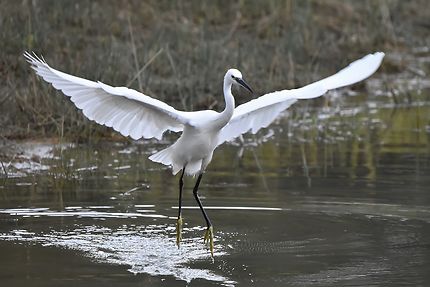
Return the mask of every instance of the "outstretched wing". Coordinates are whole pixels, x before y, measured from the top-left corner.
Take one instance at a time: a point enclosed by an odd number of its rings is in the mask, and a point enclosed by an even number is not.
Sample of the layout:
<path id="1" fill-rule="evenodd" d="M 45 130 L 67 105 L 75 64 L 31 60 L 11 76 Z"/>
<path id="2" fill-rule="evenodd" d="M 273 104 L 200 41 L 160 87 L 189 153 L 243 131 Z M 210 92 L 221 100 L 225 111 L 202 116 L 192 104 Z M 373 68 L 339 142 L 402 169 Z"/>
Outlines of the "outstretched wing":
<path id="1" fill-rule="evenodd" d="M 300 99 L 309 99 L 318 97 L 324 94 L 329 90 L 335 89 L 356 83 L 370 76 L 377 70 L 381 63 L 384 56 L 383 52 L 376 52 L 353 62 L 348 66 L 337 73 L 331 76 L 298 89 L 285 90 L 269 93 L 241 105 L 236 108 L 230 121 L 220 132 L 218 145 L 224 142 L 232 140 L 242 134 L 250 131 L 254 134 L 260 129 L 266 127 L 283 111 Z"/>
<path id="2" fill-rule="evenodd" d="M 81 109 L 86 117 L 97 122 L 97 123 L 111 127 L 125 136 L 129 136 L 134 139 L 154 137 L 160 139 L 165 131 L 169 130 L 177 132 L 183 130 L 183 126 L 189 122 L 185 112 L 179 111 L 163 102 L 145 95 L 135 90 L 124 87 L 113 87 L 100 82 L 94 82 L 67 74 L 59 71 L 52 68 L 42 59 L 25 51 L 24 56 L 38 75 L 71 98 L 71 101 L 80 109 Z"/>

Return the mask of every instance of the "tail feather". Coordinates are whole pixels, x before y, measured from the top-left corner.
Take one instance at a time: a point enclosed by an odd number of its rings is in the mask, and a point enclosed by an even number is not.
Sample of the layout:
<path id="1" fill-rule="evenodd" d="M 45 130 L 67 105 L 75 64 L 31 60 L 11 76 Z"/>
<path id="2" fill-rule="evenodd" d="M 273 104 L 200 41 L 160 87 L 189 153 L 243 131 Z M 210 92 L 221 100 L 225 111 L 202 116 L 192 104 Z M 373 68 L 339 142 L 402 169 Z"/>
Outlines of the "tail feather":
<path id="1" fill-rule="evenodd" d="M 173 160 L 173 156 L 174 152 L 171 146 L 167 148 L 162 150 L 150 156 L 149 159 L 154 162 L 157 162 L 163 164 L 167 166 L 171 166 L 172 170 L 172 173 L 175 175 L 184 167 L 179 164 L 178 164 Z"/>
<path id="2" fill-rule="evenodd" d="M 183 169 L 185 163 L 176 162 L 174 159 L 174 150 L 171 146 L 167 148 L 162 150 L 150 156 L 149 158 L 151 161 L 160 163 L 164 165 L 169 166 L 172 168 L 172 172 L 175 176 L 179 171 Z M 202 164 L 202 160 L 196 160 L 198 161 L 188 162 L 186 165 L 185 174 L 192 176 L 193 176 L 199 173 L 201 169 Z"/>
<path id="3" fill-rule="evenodd" d="M 154 162 L 157 162 L 163 164 L 167 166 L 173 166 L 173 162 L 172 158 L 171 147 L 164 149 L 150 156 L 149 159 Z"/>
<path id="4" fill-rule="evenodd" d="M 161 163 L 165 165 L 171 165 L 171 156 L 169 148 L 166 148 L 154 154 L 149 157 L 150 160 L 156 162 Z"/>

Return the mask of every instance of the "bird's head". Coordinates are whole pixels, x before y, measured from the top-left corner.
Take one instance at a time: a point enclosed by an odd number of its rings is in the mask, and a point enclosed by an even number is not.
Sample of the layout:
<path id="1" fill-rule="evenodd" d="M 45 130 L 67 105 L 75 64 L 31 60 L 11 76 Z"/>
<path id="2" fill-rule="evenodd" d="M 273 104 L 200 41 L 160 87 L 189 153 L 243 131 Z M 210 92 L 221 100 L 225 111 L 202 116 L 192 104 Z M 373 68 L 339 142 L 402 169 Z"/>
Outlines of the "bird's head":
<path id="1" fill-rule="evenodd" d="M 235 84 L 241 86 L 249 91 L 253 94 L 253 90 L 250 87 L 243 79 L 242 74 L 239 70 L 235 69 L 229 69 L 226 74 L 224 80 L 225 83 L 228 84 Z"/>

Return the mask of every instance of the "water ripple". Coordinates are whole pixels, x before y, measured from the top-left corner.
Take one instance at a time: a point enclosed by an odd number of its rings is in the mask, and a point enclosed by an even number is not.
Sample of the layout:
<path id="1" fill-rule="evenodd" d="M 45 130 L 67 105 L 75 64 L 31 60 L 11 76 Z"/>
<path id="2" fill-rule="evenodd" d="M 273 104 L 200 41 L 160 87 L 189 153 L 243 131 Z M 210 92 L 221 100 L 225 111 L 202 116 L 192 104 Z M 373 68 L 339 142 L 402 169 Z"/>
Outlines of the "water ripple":
<path id="1" fill-rule="evenodd" d="M 175 243 L 175 238 L 168 235 L 172 228 L 166 225 L 125 226 L 115 229 L 93 225 L 89 225 L 66 231 L 52 231 L 48 233 L 35 233 L 27 230 L 19 229 L 6 233 L 0 233 L 0 240 L 31 242 L 45 246 L 54 246 L 78 251 L 97 262 L 129 266 L 128 271 L 135 274 L 144 273 L 155 276 L 173 276 L 178 279 L 190 282 L 195 279 L 202 279 L 219 282 L 225 285 L 231 285 L 235 283 L 224 276 L 216 274 L 209 270 L 188 267 L 190 263 L 200 260 L 210 260 L 210 255 L 204 246 L 200 237 L 184 240 L 179 250 Z M 216 250 L 215 256 L 219 256 L 225 253 L 221 250 Z M 184 230 L 190 232 L 193 230 Z"/>
<path id="2" fill-rule="evenodd" d="M 143 210 L 138 210 L 138 212 L 103 212 L 94 210 L 90 210 L 84 209 L 80 207 L 66 207 L 64 211 L 59 211 L 49 210 L 49 208 L 28 208 L 6 209 L 0 209 L 0 213 L 8 214 L 13 216 L 34 217 L 46 216 L 51 217 L 67 217 L 90 218 L 136 218 L 140 217 L 159 218 L 168 218 L 168 216 L 159 214 L 145 214 Z M 90 209 L 107 209 L 107 206 L 102 206 L 98 207 L 94 206 L 91 206 Z M 152 212 L 150 209 L 145 212 Z"/>

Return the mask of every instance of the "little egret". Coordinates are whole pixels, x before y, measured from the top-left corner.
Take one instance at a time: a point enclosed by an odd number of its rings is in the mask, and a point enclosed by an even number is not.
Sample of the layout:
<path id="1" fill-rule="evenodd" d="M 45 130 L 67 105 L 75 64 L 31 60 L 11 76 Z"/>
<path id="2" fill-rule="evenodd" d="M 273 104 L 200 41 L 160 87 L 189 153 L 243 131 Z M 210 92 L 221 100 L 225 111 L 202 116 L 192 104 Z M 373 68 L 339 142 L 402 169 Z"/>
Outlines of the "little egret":
<path id="1" fill-rule="evenodd" d="M 365 79 L 374 73 L 380 65 L 384 56 L 382 52 L 370 54 L 354 62 L 334 75 L 300 88 L 273 92 L 263 95 L 244 104 L 235 107 L 235 101 L 231 89 L 235 84 L 243 87 L 252 93 L 252 90 L 244 80 L 240 71 L 236 69 L 229 69 L 224 76 L 223 88 L 225 104 L 225 109 L 221 112 L 206 110 L 190 112 L 180 111 L 165 103 L 132 89 L 125 87 L 114 87 L 100 82 L 96 82 L 70 75 L 51 68 L 42 57 L 25 52 L 24 56 L 38 75 L 68 96 L 77 108 L 81 109 L 86 117 L 98 123 L 112 128 L 125 136 L 129 136 L 136 140 L 140 138 L 152 138 L 161 139 L 164 131 L 183 132 L 176 142 L 170 146 L 150 156 L 151 160 L 171 167 L 174 175 L 182 170 L 179 180 L 179 195 L 178 216 L 176 226 L 176 241 L 179 248 L 182 237 L 182 215 L 181 206 L 184 174 L 191 176 L 198 175 L 193 191 L 194 196 L 206 221 L 207 228 L 204 235 L 204 242 L 209 245 L 210 251 L 213 256 L 213 229 L 212 224 L 199 198 L 198 189 L 204 172 L 211 160 L 215 149 L 224 142 L 229 141 L 249 131 L 254 134 L 259 130 L 266 127 L 283 111 L 300 99 L 309 99 L 318 97 L 330 90 L 350 85 Z"/>

